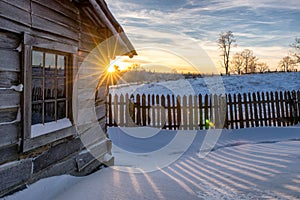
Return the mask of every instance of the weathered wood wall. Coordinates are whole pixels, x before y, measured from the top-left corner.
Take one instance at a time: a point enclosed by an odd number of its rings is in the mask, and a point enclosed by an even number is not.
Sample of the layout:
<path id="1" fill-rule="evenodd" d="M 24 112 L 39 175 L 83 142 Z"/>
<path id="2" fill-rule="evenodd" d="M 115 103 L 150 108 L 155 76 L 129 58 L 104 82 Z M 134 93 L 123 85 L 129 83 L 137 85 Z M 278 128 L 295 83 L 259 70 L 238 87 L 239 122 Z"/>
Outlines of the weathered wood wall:
<path id="1" fill-rule="evenodd" d="M 105 137 L 104 133 L 97 134 L 88 122 L 81 130 L 83 137 L 86 141 L 92 141 L 95 145 L 95 137 L 98 143 L 97 148 L 90 150 L 100 155 L 96 158 L 86 150 L 81 137 L 76 137 L 75 128 L 73 127 L 69 130 L 74 132 L 74 136 L 66 138 L 61 138 L 50 144 L 39 147 L 28 152 L 21 152 L 22 140 L 22 129 L 23 125 L 22 112 L 23 104 L 22 99 L 23 92 L 15 91 L 12 87 L 23 83 L 23 76 L 24 68 L 22 46 L 23 42 L 38 46 L 42 48 L 55 49 L 59 46 L 59 50 L 72 53 L 73 57 L 73 77 L 75 78 L 79 68 L 86 57 L 95 47 L 111 34 L 102 22 L 94 16 L 95 14 L 92 8 L 89 9 L 75 5 L 71 0 L 0 0 L 0 196 L 23 185 L 45 177 L 67 173 L 71 173 L 77 175 L 89 173 L 102 163 L 98 161 L 104 160 L 105 155 L 111 148 L 109 140 Z M 100 100 L 97 105 L 101 111 L 97 113 L 104 130 L 105 124 L 105 112 L 104 97 L 107 93 L 105 85 L 100 85 L 98 96 Z M 95 106 L 95 97 L 79 100 L 92 102 Z M 24 31 L 28 36 L 23 40 Z"/>

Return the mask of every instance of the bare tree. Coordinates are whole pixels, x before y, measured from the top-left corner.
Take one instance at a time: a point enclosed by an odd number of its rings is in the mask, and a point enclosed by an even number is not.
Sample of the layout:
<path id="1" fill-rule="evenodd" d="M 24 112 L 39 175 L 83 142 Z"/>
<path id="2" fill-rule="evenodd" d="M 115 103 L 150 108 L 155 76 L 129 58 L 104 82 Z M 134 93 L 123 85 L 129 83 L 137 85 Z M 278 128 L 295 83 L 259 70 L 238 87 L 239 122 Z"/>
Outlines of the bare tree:
<path id="1" fill-rule="evenodd" d="M 241 52 L 241 56 L 243 57 L 244 69 L 245 73 L 247 73 L 251 72 L 251 73 L 255 72 L 257 62 L 258 58 L 257 57 L 253 55 L 253 51 L 248 49 L 246 49 Z"/>
<path id="2" fill-rule="evenodd" d="M 243 69 L 242 70 L 243 66 L 244 60 L 241 54 L 239 53 L 235 53 L 233 56 L 232 60 L 231 61 L 231 68 L 230 66 L 231 72 L 239 74 L 241 74 Z"/>
<path id="3" fill-rule="evenodd" d="M 237 41 L 234 39 L 234 35 L 233 35 L 232 31 L 229 31 L 225 33 L 221 32 L 217 41 L 217 43 L 219 48 L 222 52 L 221 56 L 222 56 L 223 61 L 222 62 L 223 66 L 225 67 L 226 75 L 228 75 L 229 63 L 230 57 L 230 53 L 232 45 Z"/>
<path id="4" fill-rule="evenodd" d="M 293 70 L 296 65 L 296 61 L 289 56 L 285 56 L 287 57 L 282 58 L 282 60 L 280 60 L 279 64 L 279 68 L 283 71 L 288 71 Z"/>
<path id="5" fill-rule="evenodd" d="M 257 70 L 260 72 L 265 72 L 269 70 L 269 65 L 268 67 L 267 63 L 263 62 L 259 62 L 258 64 L 257 62 Z"/>
<path id="6" fill-rule="evenodd" d="M 296 37 L 294 43 L 291 44 L 291 47 L 293 47 L 295 51 L 293 54 L 293 55 L 295 58 L 297 63 L 300 63 L 300 38 L 297 37 L 297 39 Z"/>

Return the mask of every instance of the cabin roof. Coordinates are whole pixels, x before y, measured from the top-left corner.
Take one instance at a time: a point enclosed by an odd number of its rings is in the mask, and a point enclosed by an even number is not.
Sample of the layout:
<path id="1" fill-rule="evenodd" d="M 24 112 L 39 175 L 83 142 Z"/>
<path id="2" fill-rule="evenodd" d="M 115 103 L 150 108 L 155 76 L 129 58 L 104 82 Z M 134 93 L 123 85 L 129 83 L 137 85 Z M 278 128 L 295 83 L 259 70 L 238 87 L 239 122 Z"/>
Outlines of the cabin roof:
<path id="1" fill-rule="evenodd" d="M 97 16 L 93 15 L 93 17 L 97 17 L 97 21 L 99 21 L 99 25 L 100 27 L 104 25 L 109 28 L 113 35 L 119 34 L 121 41 L 121 45 L 122 43 L 124 47 L 128 49 L 127 53 L 124 55 L 131 57 L 132 57 L 137 54 L 133 46 L 129 40 L 120 24 L 118 22 L 108 8 L 107 3 L 103 0 L 70 0 L 72 1 L 84 9 L 88 10 L 88 12 L 93 12 Z"/>

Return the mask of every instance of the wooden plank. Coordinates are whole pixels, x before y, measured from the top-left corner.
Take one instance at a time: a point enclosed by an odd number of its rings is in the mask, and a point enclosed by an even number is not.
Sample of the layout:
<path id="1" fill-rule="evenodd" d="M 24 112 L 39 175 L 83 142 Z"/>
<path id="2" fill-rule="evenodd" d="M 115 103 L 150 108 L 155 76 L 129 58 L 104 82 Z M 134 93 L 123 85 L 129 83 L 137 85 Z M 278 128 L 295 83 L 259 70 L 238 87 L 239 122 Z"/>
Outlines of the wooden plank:
<path id="1" fill-rule="evenodd" d="M 46 0 L 32 0 L 32 2 L 38 4 L 42 5 L 51 9 L 54 8 L 56 9 L 56 11 L 64 15 L 73 19 L 78 19 L 79 11 L 77 7 L 72 3 L 70 1 L 62 0 L 57 0 L 59 1 L 54 0 L 50 1 Z"/>
<path id="2" fill-rule="evenodd" d="M 198 129 L 199 121 L 199 115 L 198 117 L 199 113 L 198 99 L 197 95 L 195 95 L 193 96 L 194 108 L 194 119 L 193 128 L 197 130 Z"/>
<path id="3" fill-rule="evenodd" d="M 161 121 L 161 109 L 162 111 L 160 104 L 160 100 L 159 95 L 156 95 L 156 106 L 157 104 L 156 109 L 157 116 L 156 114 L 157 118 L 156 123 L 156 127 L 161 128 L 161 123 L 160 125 Z"/>
<path id="4" fill-rule="evenodd" d="M 107 103 L 108 107 L 108 117 L 107 115 L 108 119 L 108 126 L 112 126 L 113 125 L 112 120 L 113 122 L 112 107 L 112 96 L 113 95 L 109 94 L 108 99 L 108 105 Z"/>
<path id="5" fill-rule="evenodd" d="M 63 129 L 53 132 L 37 137 L 32 138 L 28 138 L 24 140 L 23 148 L 23 152 L 26 152 L 34 149 L 45 145 L 47 144 L 51 144 L 51 143 L 62 139 L 71 136 L 75 136 L 77 133 L 76 128 L 74 126 L 67 128 Z"/>
<path id="6" fill-rule="evenodd" d="M 265 95 L 263 91 L 262 94 L 262 101 L 263 105 L 262 103 L 263 107 L 262 105 L 263 110 L 264 122 L 264 126 L 268 126 L 267 110 L 267 106 L 265 98 Z"/>
<path id="7" fill-rule="evenodd" d="M 33 160 L 33 173 L 36 173 L 64 159 L 70 155 L 75 153 L 82 149 L 82 145 L 83 145 L 80 139 L 81 138 L 78 138 L 73 140 L 56 145 L 51 147 L 49 150 L 45 151 L 40 155 Z"/>
<path id="8" fill-rule="evenodd" d="M 76 30 L 79 30 L 80 26 L 79 22 L 77 18 L 72 18 L 61 12 L 57 11 L 57 7 L 48 7 L 44 5 L 42 5 L 38 3 L 33 2 L 31 6 L 32 14 L 56 23 L 67 26 L 71 26 L 69 27 Z"/>
<path id="9" fill-rule="evenodd" d="M 157 111 L 156 110 L 155 96 L 153 93 L 151 96 L 151 112 L 152 110 L 151 117 L 151 121 L 152 127 L 156 127 L 156 120 L 155 116 Z"/>
<path id="10" fill-rule="evenodd" d="M 166 127 L 166 120 L 167 122 L 166 117 L 166 102 L 165 97 L 163 94 L 161 97 L 161 109 L 162 107 L 161 112 L 161 128 L 165 129 Z"/>
<path id="11" fill-rule="evenodd" d="M 142 126 L 146 126 L 147 118 L 147 114 L 146 116 L 147 111 L 145 110 L 147 110 L 146 105 L 146 96 L 144 93 L 142 96 L 142 104 L 141 108 L 142 118 Z"/>
<path id="12" fill-rule="evenodd" d="M 259 127 L 259 123 L 258 112 L 258 106 L 257 108 L 258 103 L 256 98 L 256 94 L 254 93 L 252 93 L 253 100 L 254 112 L 254 117 L 255 127 Z"/>
<path id="13" fill-rule="evenodd" d="M 233 122 L 234 124 L 233 119 L 233 106 L 232 95 L 230 94 L 228 94 L 228 101 L 229 111 L 229 115 L 230 117 L 228 118 L 228 122 L 230 125 L 231 130 L 232 128 L 233 130 L 234 126 Z"/>
<path id="14" fill-rule="evenodd" d="M 168 125 L 168 129 L 171 130 L 173 125 L 172 122 L 172 116 L 171 103 L 171 99 L 170 95 L 167 95 L 167 113 Z"/>
<path id="15" fill-rule="evenodd" d="M 11 89 L 0 89 L 0 107 L 14 107 L 20 105 L 20 100 L 21 96 L 20 92 L 17 92 Z"/>
<path id="16" fill-rule="evenodd" d="M 28 12 L 30 12 L 30 0 L 1 0 L 7 3 L 15 6 Z"/>
<path id="17" fill-rule="evenodd" d="M 219 121 L 218 117 L 219 113 L 218 106 L 219 108 L 218 97 L 215 93 L 213 96 L 213 107 L 212 105 L 213 109 L 213 120 L 212 120 L 214 123 L 216 128 L 219 128 Z"/>
<path id="18" fill-rule="evenodd" d="M 271 110 L 272 116 L 273 127 L 274 126 L 276 126 L 276 120 L 275 109 L 275 105 L 274 96 L 273 92 L 270 92 L 270 100 L 271 106 L 272 112 Z"/>
<path id="19" fill-rule="evenodd" d="M 20 74 L 17 72 L 0 71 L 0 88 L 9 88 L 14 85 L 18 85 L 20 82 Z"/>
<path id="20" fill-rule="evenodd" d="M 7 2 L 1 1 L 0 2 L 0 16 L 5 17 L 3 18 L 9 19 L 13 21 L 26 26 L 30 26 L 31 24 L 30 12 L 27 11 L 19 8 L 14 5 L 6 3 Z"/>
<path id="21" fill-rule="evenodd" d="M 113 121 L 113 126 L 117 127 L 119 122 L 119 107 L 118 100 L 118 96 L 116 93 L 114 96 L 113 111 L 113 117 L 114 123 Z"/>
<path id="22" fill-rule="evenodd" d="M 13 145 L 2 146 L 0 149 L 0 165 L 4 163 L 17 160 L 19 156 L 18 153 L 18 144 L 11 144 Z M 1 172 L 1 168 L 0 166 L 0 170 Z M 3 176 L 2 178 L 4 178 Z"/>
<path id="23" fill-rule="evenodd" d="M 241 94 L 238 94 L 238 111 L 239 121 L 238 119 L 240 127 L 240 128 L 244 128 L 244 121 L 243 114 L 242 99 Z"/>
<path id="24" fill-rule="evenodd" d="M 266 92 L 266 96 L 267 100 L 266 103 L 267 101 L 268 113 L 268 126 L 272 126 L 272 122 L 271 109 L 270 97 L 270 93 L 268 92 Z"/>
<path id="25" fill-rule="evenodd" d="M 188 98 L 188 124 L 189 130 L 193 130 L 194 123 L 193 114 L 193 100 L 192 102 L 193 98 L 192 95 L 189 95 Z"/>
<path id="26" fill-rule="evenodd" d="M 251 93 L 248 93 L 248 99 L 249 103 L 248 103 L 250 111 L 249 119 L 250 121 L 251 127 L 254 127 L 254 119 L 255 121 L 253 110 L 253 103 L 254 105 L 251 95 Z"/>
<path id="27" fill-rule="evenodd" d="M 176 103 L 177 117 L 176 121 L 177 125 L 178 128 L 176 129 L 181 129 L 181 120 L 182 122 L 181 117 L 181 97 L 178 95 L 176 98 Z"/>
<path id="28" fill-rule="evenodd" d="M 20 42 L 20 35 L 16 34 L 12 32 L 6 31 L 0 29 L 0 50 L 1 48 L 6 49 L 11 49 L 11 50 L 15 49 L 19 46 Z"/>
<path id="29" fill-rule="evenodd" d="M 47 31 L 47 32 L 59 35 L 79 41 L 79 36 L 78 31 L 59 24 L 53 22 L 43 18 L 33 15 L 32 16 L 32 27 L 39 30 L 43 31 Z"/>
<path id="30" fill-rule="evenodd" d="M 287 124 L 286 120 L 285 119 L 286 116 L 285 115 L 284 99 L 283 93 L 281 90 L 279 94 L 280 108 L 280 117 L 282 126 L 286 126 Z"/>
<path id="31" fill-rule="evenodd" d="M 205 125 L 205 122 L 203 120 L 203 101 L 202 96 L 200 93 L 198 96 L 199 113 L 199 124 L 200 130 L 202 130 L 204 125 Z"/>
<path id="32" fill-rule="evenodd" d="M 151 96 L 149 93 L 147 97 L 148 98 L 147 105 L 147 125 L 149 125 L 150 127 L 151 119 Z"/>
<path id="33" fill-rule="evenodd" d="M 14 50 L 4 49 L 0 49 L 0 71 L 6 71 L 19 72 L 20 70 L 20 64 L 21 56 L 19 52 Z"/>
<path id="34" fill-rule="evenodd" d="M 204 119 L 205 129 L 208 129 L 209 128 L 206 123 L 206 120 L 210 119 L 209 118 L 208 114 L 209 112 L 209 108 L 208 95 L 206 94 L 204 98 Z"/>
<path id="35" fill-rule="evenodd" d="M 17 123 L 10 124 L 6 124 L 0 125 L 0 139 L 1 137 L 0 143 L 0 147 L 7 146 L 5 145 L 10 145 L 18 142 L 19 141 L 20 131 L 20 122 L 15 122 Z"/>
<path id="36" fill-rule="evenodd" d="M 17 118 L 19 106 L 14 106 L 16 107 L 0 108 L 0 123 L 11 122 L 16 120 Z"/>
<path id="37" fill-rule="evenodd" d="M 0 180 L 0 191 L 3 191 L 8 188 L 22 183 L 24 184 L 30 179 L 32 171 L 32 161 L 31 159 L 27 159 L 25 160 L 24 160 L 8 163 L 5 165 L 0 167 L 0 177 L 2 177 Z"/>
<path id="38" fill-rule="evenodd" d="M 139 127 L 141 124 L 141 98 L 140 94 L 137 94 L 136 97 L 136 114 L 137 112 L 136 119 L 136 123 Z"/>
<path id="39" fill-rule="evenodd" d="M 1 29 L 12 32 L 16 34 L 21 34 L 23 32 L 30 32 L 31 30 L 29 25 L 26 26 L 15 21 L 13 21 L 9 19 L 0 16 L 0 25 Z"/>
<path id="40" fill-rule="evenodd" d="M 245 93 L 243 93 L 244 108 L 245 112 L 245 121 L 247 129 L 249 126 L 250 128 L 249 123 L 249 113 L 247 94 Z"/>
<path id="41" fill-rule="evenodd" d="M 182 121 L 183 125 L 182 123 L 183 130 L 187 130 L 187 121 L 188 123 L 187 118 L 187 97 L 188 96 L 184 95 L 182 101 L 182 119 L 183 119 Z"/>
<path id="42" fill-rule="evenodd" d="M 124 96 L 122 93 L 120 96 L 120 103 L 119 107 L 120 105 L 119 111 L 120 109 L 120 119 L 119 126 L 123 127 L 124 125 L 124 120 L 125 122 L 124 117 L 124 111 L 125 107 Z"/>
<path id="43" fill-rule="evenodd" d="M 264 119 L 263 121 L 263 117 L 262 104 L 260 92 L 257 92 L 257 96 L 258 110 L 259 122 L 259 126 L 262 127 L 263 125 Z"/>
<path id="44" fill-rule="evenodd" d="M 233 96 L 234 111 L 234 117 L 235 127 L 236 129 L 240 128 L 239 125 L 238 111 L 238 107 L 237 96 L 235 93 Z"/>
<path id="45" fill-rule="evenodd" d="M 275 100 L 276 112 L 277 126 L 281 127 L 282 125 L 282 120 L 279 119 L 281 119 L 280 112 L 280 108 L 279 95 L 277 91 L 275 93 Z"/>

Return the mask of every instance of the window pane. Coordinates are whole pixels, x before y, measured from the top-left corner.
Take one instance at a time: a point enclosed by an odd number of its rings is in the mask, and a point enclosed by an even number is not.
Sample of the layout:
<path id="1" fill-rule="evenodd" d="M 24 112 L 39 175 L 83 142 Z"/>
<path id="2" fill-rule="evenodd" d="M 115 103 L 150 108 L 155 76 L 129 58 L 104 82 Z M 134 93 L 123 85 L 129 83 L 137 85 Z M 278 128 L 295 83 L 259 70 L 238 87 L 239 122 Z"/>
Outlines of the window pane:
<path id="1" fill-rule="evenodd" d="M 65 76 L 65 56 L 58 55 L 57 60 L 58 58 L 57 64 L 58 76 L 62 77 Z"/>
<path id="2" fill-rule="evenodd" d="M 53 102 L 47 102 L 49 103 L 45 103 L 45 123 L 53 121 L 55 121 L 55 103 Z"/>
<path id="3" fill-rule="evenodd" d="M 33 78 L 32 81 L 32 101 L 42 100 L 43 99 L 43 95 L 42 90 L 43 92 L 42 78 Z"/>
<path id="4" fill-rule="evenodd" d="M 63 78 L 58 78 L 57 94 L 57 98 L 66 98 L 66 94 L 65 79 Z"/>
<path id="5" fill-rule="evenodd" d="M 42 104 L 32 104 L 32 114 L 31 119 L 32 117 L 31 121 L 32 119 L 32 125 L 42 123 Z"/>
<path id="6" fill-rule="evenodd" d="M 51 54 L 47 53 L 45 55 L 45 76 L 54 76 L 55 74 L 55 54 Z"/>
<path id="7" fill-rule="evenodd" d="M 54 99 L 55 99 L 55 79 L 51 78 L 46 78 L 45 81 L 45 100 Z"/>
<path id="8" fill-rule="evenodd" d="M 42 52 L 34 51 L 33 50 L 32 57 L 32 75 L 35 76 L 42 76 L 43 64 L 43 54 Z"/>
<path id="9" fill-rule="evenodd" d="M 64 101 L 58 101 L 57 106 L 57 118 L 58 120 L 61 119 L 68 117 L 66 115 L 66 102 Z"/>

